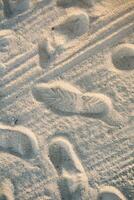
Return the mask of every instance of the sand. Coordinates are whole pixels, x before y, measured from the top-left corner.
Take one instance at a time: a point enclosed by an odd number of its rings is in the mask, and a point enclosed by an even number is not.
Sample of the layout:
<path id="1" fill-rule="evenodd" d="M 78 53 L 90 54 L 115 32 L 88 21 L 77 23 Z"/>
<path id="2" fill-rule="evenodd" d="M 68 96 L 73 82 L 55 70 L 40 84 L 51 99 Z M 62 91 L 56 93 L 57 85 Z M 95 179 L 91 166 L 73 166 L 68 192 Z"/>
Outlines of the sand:
<path id="1" fill-rule="evenodd" d="M 0 200 L 66 200 L 134 200 L 134 194 L 134 110 L 134 0 L 125 1 L 121 0 L 37 0 L 0 0 Z"/>

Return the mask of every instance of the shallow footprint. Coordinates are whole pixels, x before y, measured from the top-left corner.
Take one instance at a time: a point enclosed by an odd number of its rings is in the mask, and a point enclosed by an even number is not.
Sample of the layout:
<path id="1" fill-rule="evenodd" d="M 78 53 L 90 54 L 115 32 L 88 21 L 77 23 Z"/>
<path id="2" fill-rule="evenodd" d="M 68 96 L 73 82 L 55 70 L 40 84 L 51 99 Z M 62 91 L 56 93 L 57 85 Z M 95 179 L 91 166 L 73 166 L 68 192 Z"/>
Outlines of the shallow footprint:
<path id="1" fill-rule="evenodd" d="M 111 99 L 105 95 L 104 95 L 100 93 L 83 93 L 78 89 L 74 86 L 64 81 L 54 81 L 56 82 L 49 83 L 45 83 L 37 84 L 33 89 L 33 95 L 37 101 L 42 102 L 50 109 L 54 112 L 61 115 L 82 115 L 86 117 L 97 118 L 102 120 L 109 124 L 114 126 L 123 124 L 123 119 L 121 115 L 114 109 Z"/>
<path id="2" fill-rule="evenodd" d="M 23 127 L 17 126 L 19 127 L 12 127 L 0 124 L 0 151 L 3 151 L 14 155 L 17 156 L 28 159 L 33 157 L 34 156 L 38 154 L 38 149 L 39 149 L 37 140 L 35 136 L 30 130 Z"/>
<path id="3" fill-rule="evenodd" d="M 133 70 L 134 68 L 134 45 L 132 44 L 122 44 L 120 45 L 115 48 L 114 49 L 111 56 L 112 58 L 113 65 L 118 69 L 123 70 Z"/>
<path id="4" fill-rule="evenodd" d="M 49 147 L 49 155 L 50 159 L 58 173 L 59 177 L 59 187 L 62 199 L 67 200 L 88 200 L 88 179 L 85 172 L 83 167 L 73 148 L 69 141 L 62 137 L 57 137 L 53 139 Z"/>
<path id="5" fill-rule="evenodd" d="M 127 200 L 123 194 L 117 189 L 114 187 L 110 186 L 106 186 L 102 188 L 101 188 L 99 192 L 99 195 L 97 200 Z"/>

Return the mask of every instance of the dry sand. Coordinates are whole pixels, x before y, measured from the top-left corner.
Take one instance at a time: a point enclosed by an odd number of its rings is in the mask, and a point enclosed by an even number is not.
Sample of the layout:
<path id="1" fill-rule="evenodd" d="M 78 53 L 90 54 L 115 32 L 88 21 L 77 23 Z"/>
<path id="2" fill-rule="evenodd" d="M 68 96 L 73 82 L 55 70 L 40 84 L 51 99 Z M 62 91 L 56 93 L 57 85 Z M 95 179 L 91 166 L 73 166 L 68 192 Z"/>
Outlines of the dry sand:
<path id="1" fill-rule="evenodd" d="M 0 200 L 90 200 L 134 200 L 134 195 L 134 0 L 44 0 L 0 0 L 0 123 Z"/>

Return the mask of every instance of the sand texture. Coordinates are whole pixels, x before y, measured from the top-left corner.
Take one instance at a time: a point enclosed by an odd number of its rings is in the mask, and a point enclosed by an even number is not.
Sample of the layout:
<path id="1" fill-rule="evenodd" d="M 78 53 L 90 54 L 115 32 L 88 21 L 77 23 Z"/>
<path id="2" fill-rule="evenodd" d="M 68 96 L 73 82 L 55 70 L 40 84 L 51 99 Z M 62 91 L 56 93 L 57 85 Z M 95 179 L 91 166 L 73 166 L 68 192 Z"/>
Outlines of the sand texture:
<path id="1" fill-rule="evenodd" d="M 0 200 L 134 200 L 134 0 L 22 0 L 0 0 Z"/>

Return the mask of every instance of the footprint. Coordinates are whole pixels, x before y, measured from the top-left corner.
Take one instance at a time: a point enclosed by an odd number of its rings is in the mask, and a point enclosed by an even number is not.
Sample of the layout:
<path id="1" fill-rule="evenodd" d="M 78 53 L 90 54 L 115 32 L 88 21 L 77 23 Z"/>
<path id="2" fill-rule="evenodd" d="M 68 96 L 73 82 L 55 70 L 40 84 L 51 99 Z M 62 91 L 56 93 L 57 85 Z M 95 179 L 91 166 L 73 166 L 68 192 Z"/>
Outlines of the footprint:
<path id="1" fill-rule="evenodd" d="M 22 0 L 24 1 L 20 0 L 3 0 L 4 8 L 4 12 L 6 17 L 9 17 L 15 13 L 20 13 L 26 11 L 29 7 L 29 2 L 31 1 L 27 0 Z"/>
<path id="2" fill-rule="evenodd" d="M 89 199 L 88 194 L 88 179 L 85 172 L 83 167 L 73 148 L 69 141 L 62 137 L 57 137 L 55 138 L 54 138 L 49 147 L 49 155 L 50 159 L 58 173 L 59 177 L 59 187 L 61 195 L 62 200 L 87 200 Z"/>
<path id="3" fill-rule="evenodd" d="M 124 70 L 133 70 L 134 68 L 134 44 L 122 44 L 118 46 L 113 50 L 111 57 L 112 55 L 112 60 L 113 64 L 117 69 Z"/>
<path id="4" fill-rule="evenodd" d="M 76 10 L 72 9 L 68 9 L 67 12 L 67 16 L 57 25 L 53 27 L 54 35 L 60 38 L 59 40 L 60 40 L 62 35 L 64 41 L 67 42 L 75 39 L 81 36 L 89 31 L 90 22 L 88 14 L 86 12 L 82 11 L 79 9 Z"/>
<path id="5" fill-rule="evenodd" d="M 28 159 L 33 157 L 34 156 L 38 154 L 38 151 L 39 149 L 37 140 L 35 136 L 30 130 L 23 127 L 12 127 L 0 124 L 0 151 L 3 151 L 20 157 Z"/>
<path id="6" fill-rule="evenodd" d="M 99 195 L 97 200 L 127 200 L 124 196 L 119 190 L 114 187 L 110 186 L 106 186 L 102 188 L 101 188 L 99 192 Z"/>
<path id="7" fill-rule="evenodd" d="M 4 180 L 0 185 L 0 200 L 14 200 L 13 187 L 12 183 L 10 183 L 12 182 L 8 180 Z"/>
<path id="8" fill-rule="evenodd" d="M 56 54 L 55 48 L 51 41 L 48 39 L 45 38 L 40 41 L 38 47 L 39 45 L 39 53 L 40 61 L 40 65 L 42 68 L 46 68 L 52 61 L 54 61 Z"/>
<path id="9" fill-rule="evenodd" d="M 61 115 L 82 115 L 88 117 L 96 118 L 100 119 L 104 121 L 110 125 L 116 126 L 117 125 L 122 125 L 123 121 L 123 119 L 121 115 L 114 109 L 111 99 L 105 95 L 104 95 L 100 93 L 83 93 L 78 89 L 74 86 L 64 81 L 54 81 L 56 82 L 49 83 L 45 83 L 37 84 L 33 89 L 33 95 L 36 100 L 45 104 L 47 108 L 49 108 L 54 112 Z"/>
<path id="10" fill-rule="evenodd" d="M 93 6 L 96 2 L 96 0 L 57 0 L 57 5 L 61 7 L 66 7 L 79 6 L 77 5 L 82 6 L 82 5 L 85 6 L 89 6 L 89 7 Z"/>
<path id="11" fill-rule="evenodd" d="M 60 19 L 60 22 L 53 27 L 51 29 L 51 33 L 49 30 L 49 33 L 44 33 L 41 39 L 38 43 L 40 44 L 38 46 L 39 52 L 40 66 L 43 68 L 47 68 L 51 63 L 55 61 L 56 57 L 58 56 L 67 49 L 71 47 L 72 47 L 72 41 L 79 38 L 81 36 L 89 31 L 90 22 L 88 14 L 81 10 L 77 8 L 78 9 L 68 9 L 66 12 L 68 13 L 64 17 Z"/>

